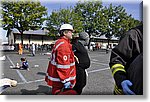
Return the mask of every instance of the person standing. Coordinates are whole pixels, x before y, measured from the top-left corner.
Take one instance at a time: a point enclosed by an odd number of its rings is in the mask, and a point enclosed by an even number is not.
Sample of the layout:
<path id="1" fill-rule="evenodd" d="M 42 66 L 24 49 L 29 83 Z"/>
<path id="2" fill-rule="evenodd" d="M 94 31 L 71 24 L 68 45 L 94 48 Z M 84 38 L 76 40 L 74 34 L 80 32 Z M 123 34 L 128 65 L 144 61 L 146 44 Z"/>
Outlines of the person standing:
<path id="1" fill-rule="evenodd" d="M 35 56 L 35 49 L 36 51 L 35 45 L 36 44 L 32 43 L 32 56 Z"/>
<path id="2" fill-rule="evenodd" d="M 120 94 L 133 95 L 137 94 L 138 95 L 142 95 L 143 93 L 143 25 L 141 25 L 134 28 L 133 28 L 127 32 L 126 33 L 125 37 L 119 42 L 119 46 L 118 44 L 114 49 L 113 47 L 111 54 L 110 61 L 109 65 L 112 71 L 112 74 L 115 80 L 115 84 L 114 94 Z"/>
<path id="3" fill-rule="evenodd" d="M 70 41 L 72 38 L 73 27 L 69 24 L 62 24 L 60 28 L 60 35 L 61 37 L 56 41 L 54 46 L 53 47 L 49 63 L 47 71 L 47 76 L 46 74 L 45 80 L 49 86 L 52 86 L 52 94 L 54 95 L 59 94 L 63 90 L 68 89 L 72 89 L 74 86 L 76 82 L 76 70 L 75 63 L 74 54 L 72 50 L 72 44 L 71 46 Z M 69 94 L 73 94 L 75 93 L 71 93 Z"/>
<path id="4" fill-rule="evenodd" d="M 23 47 L 21 43 L 19 43 L 19 52 L 18 50 L 20 56 L 21 55 L 23 54 Z"/>
<path id="5" fill-rule="evenodd" d="M 78 60 L 76 60 L 76 83 L 73 89 L 76 90 L 79 95 L 81 94 L 83 89 L 86 85 L 87 81 L 86 83 L 87 76 L 86 69 L 90 67 L 90 59 L 87 51 L 85 47 L 86 46 L 89 44 L 89 37 L 88 33 L 84 32 L 82 32 L 79 34 L 79 38 L 76 38 L 74 42 L 72 43 L 73 45 L 73 51 Z"/>

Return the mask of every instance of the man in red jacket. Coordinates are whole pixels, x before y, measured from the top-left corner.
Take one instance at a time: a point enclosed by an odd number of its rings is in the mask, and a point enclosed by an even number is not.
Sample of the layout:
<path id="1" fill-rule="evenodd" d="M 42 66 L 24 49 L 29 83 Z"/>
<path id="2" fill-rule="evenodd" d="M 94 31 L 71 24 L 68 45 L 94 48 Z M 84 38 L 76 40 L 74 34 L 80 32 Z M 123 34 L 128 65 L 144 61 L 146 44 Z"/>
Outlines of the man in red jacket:
<path id="1" fill-rule="evenodd" d="M 47 75 L 45 79 L 46 81 L 49 86 L 52 86 L 52 94 L 58 94 L 64 89 L 72 89 L 76 82 L 76 72 L 75 63 L 74 54 L 72 50 L 72 44 L 71 46 L 70 41 L 72 38 L 73 27 L 69 24 L 63 24 L 60 28 L 60 32 L 61 38 L 56 41 L 54 46 L 52 50 L 51 56 L 48 67 L 47 71 Z"/>

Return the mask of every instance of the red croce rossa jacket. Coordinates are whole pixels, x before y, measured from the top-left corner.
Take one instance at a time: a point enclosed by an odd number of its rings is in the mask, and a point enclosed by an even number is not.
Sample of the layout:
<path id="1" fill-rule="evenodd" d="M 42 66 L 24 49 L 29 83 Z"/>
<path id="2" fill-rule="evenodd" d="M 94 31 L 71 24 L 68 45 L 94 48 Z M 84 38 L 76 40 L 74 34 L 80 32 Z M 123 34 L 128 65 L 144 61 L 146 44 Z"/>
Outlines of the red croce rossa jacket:
<path id="1" fill-rule="evenodd" d="M 72 45 L 70 44 L 70 40 L 63 37 L 61 37 L 61 38 L 57 40 L 53 48 L 50 59 L 47 71 L 47 74 L 45 79 L 48 85 L 53 87 L 62 88 L 63 88 L 64 83 L 68 82 L 69 80 L 71 83 L 71 87 L 73 87 L 75 85 L 76 81 L 76 70 L 75 63 L 74 54 L 72 50 Z"/>

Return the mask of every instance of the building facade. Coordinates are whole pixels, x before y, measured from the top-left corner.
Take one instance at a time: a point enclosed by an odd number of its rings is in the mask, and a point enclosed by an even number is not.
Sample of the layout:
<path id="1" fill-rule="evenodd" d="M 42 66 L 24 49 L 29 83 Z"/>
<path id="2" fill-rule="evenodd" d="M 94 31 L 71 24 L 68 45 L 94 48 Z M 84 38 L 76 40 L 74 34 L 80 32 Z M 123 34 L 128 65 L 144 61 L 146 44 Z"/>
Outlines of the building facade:
<path id="1" fill-rule="evenodd" d="M 50 44 L 54 41 L 52 37 L 48 36 L 48 33 L 49 31 L 45 29 L 41 29 L 37 30 L 33 30 L 25 31 L 23 33 L 23 44 L 33 44 L 31 43 L 43 45 L 46 44 Z M 8 35 L 7 33 L 8 40 L 8 44 L 10 45 L 13 45 L 21 43 L 21 36 L 20 32 L 16 29 L 14 29 L 10 31 Z"/>

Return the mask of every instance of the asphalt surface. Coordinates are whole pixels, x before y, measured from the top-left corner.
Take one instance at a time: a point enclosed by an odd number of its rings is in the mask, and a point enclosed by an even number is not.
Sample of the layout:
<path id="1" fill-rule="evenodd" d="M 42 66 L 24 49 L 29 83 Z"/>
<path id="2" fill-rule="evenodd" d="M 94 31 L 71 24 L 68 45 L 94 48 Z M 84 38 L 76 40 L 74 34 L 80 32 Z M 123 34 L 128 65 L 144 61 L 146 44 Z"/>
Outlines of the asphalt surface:
<path id="1" fill-rule="evenodd" d="M 6 89 L 2 94 L 5 95 L 50 95 L 51 93 L 51 87 L 47 86 L 46 82 L 44 81 L 45 75 L 47 68 L 49 59 L 49 55 L 48 55 L 44 53 L 37 53 L 33 58 L 30 53 L 25 53 L 22 55 L 18 55 L 18 53 L 16 52 L 3 52 L 5 53 L 1 53 L 6 56 L 6 60 L 5 61 L 1 61 L 1 74 L 2 78 L 8 78 L 15 79 L 18 83 L 19 84 L 15 87 L 11 87 Z M 88 78 L 86 87 L 83 90 L 82 96 L 83 95 L 111 95 L 113 94 L 114 80 L 113 80 L 111 72 L 108 65 L 109 61 L 110 53 L 106 54 L 106 52 L 104 51 L 92 51 L 88 53 L 91 59 L 91 64 L 90 68 L 87 69 L 88 74 Z M 20 63 L 20 58 L 22 57 L 26 57 L 29 63 L 30 69 L 30 71 L 18 69 L 13 69 L 9 67 L 17 64 L 15 63 Z"/>

